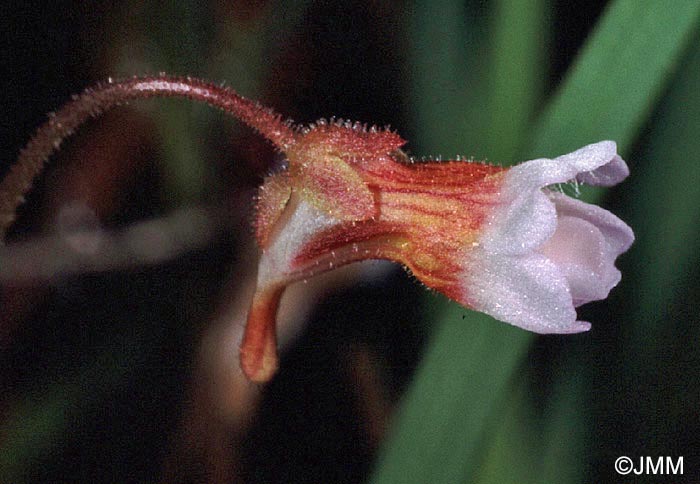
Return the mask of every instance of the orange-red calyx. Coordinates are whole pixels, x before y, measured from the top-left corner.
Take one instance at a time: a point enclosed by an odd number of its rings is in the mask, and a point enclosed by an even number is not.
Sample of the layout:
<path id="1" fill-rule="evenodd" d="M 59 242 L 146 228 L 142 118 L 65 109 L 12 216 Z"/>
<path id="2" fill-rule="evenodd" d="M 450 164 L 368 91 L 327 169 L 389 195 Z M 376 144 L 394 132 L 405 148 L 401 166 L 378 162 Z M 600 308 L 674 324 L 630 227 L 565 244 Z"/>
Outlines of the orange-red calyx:
<path id="1" fill-rule="evenodd" d="M 465 248 L 476 240 L 476 234 L 497 194 L 502 167 L 458 161 L 435 163 L 411 163 L 400 148 L 406 142 L 393 132 L 346 123 L 322 121 L 300 132 L 293 146 L 284 151 L 289 163 L 287 171 L 268 177 L 260 190 L 256 227 L 256 232 L 262 251 L 257 288 L 241 349 L 242 369 L 251 380 L 260 381 L 272 376 L 278 364 L 273 351 L 276 306 L 285 286 L 304 277 L 355 261 L 367 259 L 388 259 L 401 263 L 425 284 L 455 298 L 459 292 L 459 261 Z"/>

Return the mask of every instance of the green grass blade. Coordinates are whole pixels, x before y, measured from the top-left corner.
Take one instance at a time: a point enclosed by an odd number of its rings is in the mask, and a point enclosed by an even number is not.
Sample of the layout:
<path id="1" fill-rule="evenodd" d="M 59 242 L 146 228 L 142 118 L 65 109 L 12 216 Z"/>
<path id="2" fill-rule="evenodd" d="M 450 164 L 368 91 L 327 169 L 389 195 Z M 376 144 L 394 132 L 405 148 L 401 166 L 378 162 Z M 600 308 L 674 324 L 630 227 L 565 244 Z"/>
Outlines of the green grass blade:
<path id="1" fill-rule="evenodd" d="M 484 148 L 489 159 L 500 163 L 509 164 L 517 161 L 517 150 L 523 143 L 543 94 L 547 79 L 547 73 L 544 67 L 550 33 L 547 28 L 548 8 L 546 0 L 534 0 L 527 2 L 512 0 L 502 0 L 494 3 L 492 28 L 493 32 L 488 93 L 488 128 L 484 135 Z"/>
<path id="2" fill-rule="evenodd" d="M 700 3 L 696 0 L 679 0 L 671 4 L 662 0 L 618 0 L 610 4 L 565 81 L 544 114 L 534 133 L 531 154 L 535 156 L 549 156 L 569 152 L 583 145 L 605 139 L 615 140 L 623 149 L 629 146 L 653 108 L 661 92 L 696 28 L 700 11 Z"/>
<path id="3" fill-rule="evenodd" d="M 438 0 L 434 2 L 412 2 L 404 20 L 408 34 L 407 91 L 411 97 L 414 110 L 411 114 L 416 120 L 418 128 L 409 138 L 413 141 L 409 147 L 417 155 L 429 153 L 448 157 L 463 153 L 465 149 L 473 150 L 473 146 L 482 136 L 484 120 L 472 117 L 485 111 L 486 104 L 485 89 L 486 68 L 478 63 L 486 48 L 483 33 L 484 25 L 478 16 L 471 16 L 465 9 L 464 2 L 453 0 Z M 470 150 L 469 154 L 478 154 Z M 464 20 L 469 15 L 469 21 Z"/>
<path id="4" fill-rule="evenodd" d="M 640 176 L 632 180 L 628 206 L 630 222 L 635 228 L 638 238 L 631 254 L 644 263 L 636 265 L 638 297 L 635 302 L 631 319 L 638 334 L 640 348 L 654 347 L 652 343 L 666 314 L 666 310 L 676 296 L 689 282 L 700 241 L 700 164 L 699 160 L 700 146 L 700 51 L 696 42 L 700 40 L 696 34 L 696 41 L 679 78 L 673 83 L 666 100 L 656 114 L 647 149 L 642 151 Z"/>
<path id="5" fill-rule="evenodd" d="M 586 409 L 581 406 L 585 389 L 584 376 L 586 369 L 579 364 L 581 358 L 560 356 L 558 360 L 565 359 L 564 365 L 559 361 L 555 365 L 551 388 L 542 388 L 542 379 L 533 379 L 526 371 L 519 371 L 501 407 L 493 410 L 499 417 L 493 419 L 496 424 L 490 429 L 489 442 L 479 467 L 470 482 L 477 484 L 543 484 L 547 483 L 560 484 L 584 482 L 586 440 L 585 429 Z"/>
<path id="6" fill-rule="evenodd" d="M 488 419 L 493 417 L 491 410 L 496 403 L 494 398 L 506 391 L 513 369 L 524 356 L 530 339 L 525 333 L 503 324 L 496 324 L 486 316 L 474 314 L 468 323 L 452 312 L 439 326 L 430 345 L 431 349 L 426 356 L 398 416 L 399 427 L 395 429 L 393 446 L 388 447 L 374 482 L 459 482 L 471 464 L 480 458 L 481 430 Z"/>

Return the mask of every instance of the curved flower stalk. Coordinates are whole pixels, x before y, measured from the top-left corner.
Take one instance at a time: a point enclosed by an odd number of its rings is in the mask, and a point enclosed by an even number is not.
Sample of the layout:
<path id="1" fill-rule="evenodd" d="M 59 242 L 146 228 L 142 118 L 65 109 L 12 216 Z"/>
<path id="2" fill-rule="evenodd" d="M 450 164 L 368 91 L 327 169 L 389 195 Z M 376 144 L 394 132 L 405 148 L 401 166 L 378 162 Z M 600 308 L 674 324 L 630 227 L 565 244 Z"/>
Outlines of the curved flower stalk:
<path id="1" fill-rule="evenodd" d="M 64 137 L 93 114 L 127 99 L 157 96 L 179 96 L 206 102 L 225 110 L 269 139 L 287 159 L 287 168 L 266 178 L 259 192 L 255 223 L 256 237 L 262 252 L 258 267 L 257 282 L 240 351 L 242 371 L 253 381 L 268 381 L 277 369 L 276 314 L 284 289 L 293 282 L 362 259 L 387 259 L 400 263 L 425 284 L 461 304 L 527 330 L 542 333 L 573 333 L 588 330 L 591 324 L 576 319 L 576 307 L 589 301 L 604 299 L 621 278 L 613 262 L 635 240 L 631 229 L 611 213 L 567 196 L 547 187 L 569 181 L 605 186 L 615 185 L 629 174 L 612 141 L 593 144 L 558 158 L 531 160 L 511 168 L 458 160 L 414 164 L 400 149 L 406 142 L 396 133 L 342 121 L 321 121 L 305 128 L 293 127 L 273 112 L 226 89 L 191 79 L 156 77 L 108 84 L 82 94 L 39 129 L 8 178 L 0 188 L 0 221 L 9 220 L 33 176 L 46 158 Z"/>

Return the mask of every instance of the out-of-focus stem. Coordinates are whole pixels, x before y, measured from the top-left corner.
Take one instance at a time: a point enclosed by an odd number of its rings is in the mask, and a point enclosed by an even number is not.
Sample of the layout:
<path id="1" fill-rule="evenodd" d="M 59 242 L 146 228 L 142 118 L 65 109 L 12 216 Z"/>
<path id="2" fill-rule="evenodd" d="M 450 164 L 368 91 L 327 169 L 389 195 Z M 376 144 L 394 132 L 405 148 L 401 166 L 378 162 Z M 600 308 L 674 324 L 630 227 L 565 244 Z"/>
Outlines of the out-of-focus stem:
<path id="1" fill-rule="evenodd" d="M 77 95 L 57 112 L 50 114 L 49 119 L 39 127 L 32 138 L 22 150 L 16 162 L 0 185 L 0 240 L 4 240 L 6 231 L 15 219 L 16 209 L 23 203 L 25 194 L 31 187 L 33 180 L 41 171 L 47 159 L 60 147 L 61 143 L 86 121 L 113 107 L 134 99 L 157 97 L 180 97 L 202 102 L 221 109 L 254 129 L 283 151 L 295 144 L 296 132 L 290 123 L 283 121 L 280 115 L 256 102 L 246 99 L 232 90 L 196 79 L 165 76 L 155 76 L 100 84 Z"/>

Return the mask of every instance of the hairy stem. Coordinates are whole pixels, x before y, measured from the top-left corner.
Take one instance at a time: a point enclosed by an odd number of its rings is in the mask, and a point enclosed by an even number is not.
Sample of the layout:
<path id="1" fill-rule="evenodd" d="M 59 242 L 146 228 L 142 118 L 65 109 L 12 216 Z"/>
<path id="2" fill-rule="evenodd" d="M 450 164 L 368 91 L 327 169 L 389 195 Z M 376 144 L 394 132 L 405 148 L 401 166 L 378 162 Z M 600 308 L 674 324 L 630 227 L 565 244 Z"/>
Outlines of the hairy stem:
<path id="1" fill-rule="evenodd" d="M 285 122 L 274 111 L 241 96 L 232 90 L 193 78 L 159 76 L 138 78 L 100 84 L 77 95 L 58 111 L 49 115 L 49 119 L 39 127 L 32 138 L 21 151 L 17 161 L 0 184 L 0 241 L 4 241 L 7 230 L 15 219 L 17 209 L 22 203 L 35 178 L 41 171 L 47 160 L 60 146 L 63 140 L 69 136 L 84 122 L 101 114 L 108 109 L 134 99 L 157 97 L 180 97 L 202 102 L 220 109 L 256 130 L 282 151 L 287 150 L 296 141 L 296 132 L 291 123 Z"/>

